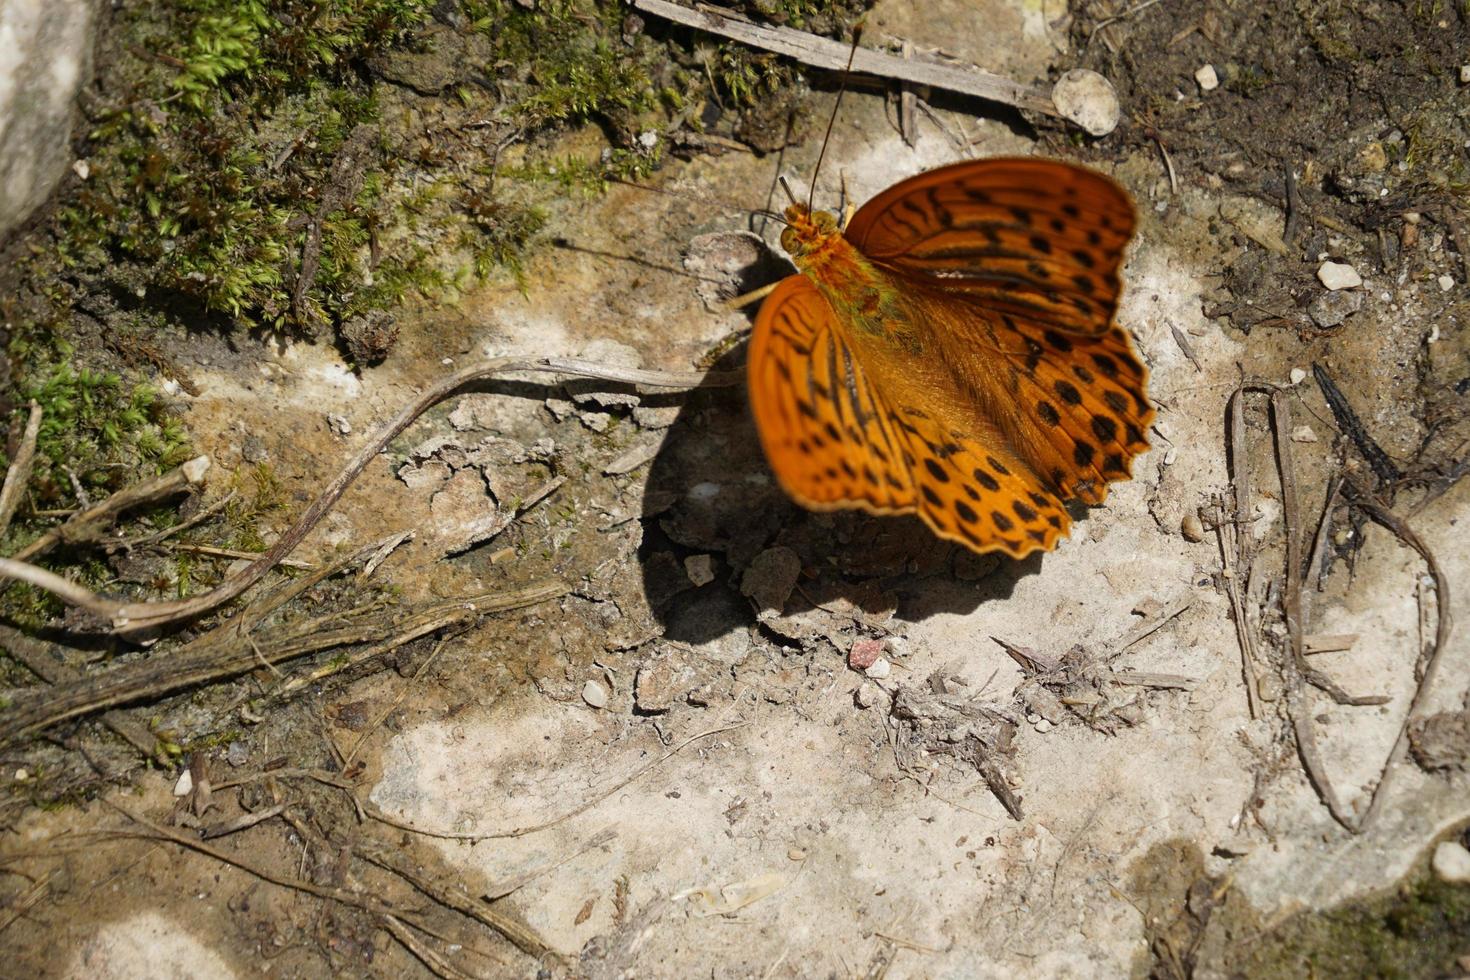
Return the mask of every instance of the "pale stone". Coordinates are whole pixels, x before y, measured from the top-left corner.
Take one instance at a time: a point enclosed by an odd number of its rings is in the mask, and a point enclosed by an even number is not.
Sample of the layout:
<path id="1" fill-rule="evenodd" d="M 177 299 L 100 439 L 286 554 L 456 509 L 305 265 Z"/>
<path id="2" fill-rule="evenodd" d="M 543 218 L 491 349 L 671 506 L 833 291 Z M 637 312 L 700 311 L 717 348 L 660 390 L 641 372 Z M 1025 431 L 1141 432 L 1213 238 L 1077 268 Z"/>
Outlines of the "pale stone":
<path id="1" fill-rule="evenodd" d="M 1120 115 L 1120 108 L 1116 93 L 1110 82 L 1100 74 L 1086 69 L 1072 69 L 1063 74 L 1053 87 L 1052 100 L 1060 114 L 1094 136 L 1105 136 L 1116 128 Z"/>
<path id="2" fill-rule="evenodd" d="M 1470 851 L 1463 845 L 1455 841 L 1444 841 L 1437 845 L 1432 858 L 1431 865 L 1434 872 L 1441 880 L 1452 883 L 1470 883 Z"/>
<path id="3" fill-rule="evenodd" d="M 1326 261 L 1318 269 L 1318 278 L 1327 289 L 1334 290 L 1356 288 L 1362 285 L 1363 279 L 1350 264 Z"/>
<path id="4" fill-rule="evenodd" d="M 1205 64 L 1195 72 L 1195 79 L 1201 90 L 1207 92 L 1215 90 L 1219 85 L 1219 79 L 1216 70 L 1212 64 Z"/>
<path id="5" fill-rule="evenodd" d="M 601 684 L 594 680 L 590 680 L 585 683 L 582 692 L 582 698 L 589 706 L 600 709 L 605 707 L 608 702 L 608 692 Z"/>
<path id="6" fill-rule="evenodd" d="M 90 76 L 95 4 L 84 0 L 10 0 L 0 3 L 0 238 L 23 221 L 48 197 L 73 160 L 70 147 L 72 104 L 81 84 Z"/>

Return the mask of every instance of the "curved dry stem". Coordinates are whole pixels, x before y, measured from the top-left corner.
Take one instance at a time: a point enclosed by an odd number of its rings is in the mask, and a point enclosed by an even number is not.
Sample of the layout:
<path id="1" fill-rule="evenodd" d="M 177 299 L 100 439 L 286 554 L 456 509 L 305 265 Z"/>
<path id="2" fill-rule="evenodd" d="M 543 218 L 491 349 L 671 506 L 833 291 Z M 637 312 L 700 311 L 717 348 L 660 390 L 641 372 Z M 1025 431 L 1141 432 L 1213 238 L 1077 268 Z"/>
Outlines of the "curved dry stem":
<path id="1" fill-rule="evenodd" d="M 469 384 L 519 373 L 547 373 L 665 389 L 687 389 L 734 384 L 737 373 L 685 372 L 662 372 L 618 368 L 575 359 L 508 356 L 489 360 L 454 373 L 422 393 L 380 429 L 357 452 L 297 520 L 267 552 L 209 592 L 183 600 L 152 602 L 118 602 L 100 597 L 45 570 L 17 561 L 0 561 L 0 576 L 27 581 L 56 595 L 65 602 L 84 609 L 110 622 L 114 632 L 133 632 L 157 628 L 197 617 L 241 595 L 290 553 L 331 508 L 372 459 L 427 410 Z"/>

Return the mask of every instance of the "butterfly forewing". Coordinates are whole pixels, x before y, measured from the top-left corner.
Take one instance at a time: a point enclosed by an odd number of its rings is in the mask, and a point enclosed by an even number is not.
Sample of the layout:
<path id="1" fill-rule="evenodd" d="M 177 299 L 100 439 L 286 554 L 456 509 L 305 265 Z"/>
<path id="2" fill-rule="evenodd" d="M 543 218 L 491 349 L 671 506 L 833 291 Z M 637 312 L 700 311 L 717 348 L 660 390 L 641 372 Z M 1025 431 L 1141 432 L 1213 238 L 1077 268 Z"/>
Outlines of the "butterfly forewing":
<path id="1" fill-rule="evenodd" d="M 805 506 L 818 508 L 857 504 L 877 513 L 901 513 L 913 510 L 914 488 L 888 420 L 889 414 L 845 339 L 828 303 L 805 276 L 787 277 L 762 304 L 752 335 L 747 373 L 751 405 L 766 456 L 785 491 Z"/>
<path id="2" fill-rule="evenodd" d="M 1120 265 L 1135 224 L 1134 209 L 1126 193 L 1110 179 L 1088 170 L 1048 160 L 1016 158 L 967 161 L 929 171 L 895 184 L 859 209 L 844 234 L 867 257 L 937 289 L 965 296 L 991 310 L 1022 316 L 1044 328 L 1095 336 L 1109 329 L 1121 291 Z"/>

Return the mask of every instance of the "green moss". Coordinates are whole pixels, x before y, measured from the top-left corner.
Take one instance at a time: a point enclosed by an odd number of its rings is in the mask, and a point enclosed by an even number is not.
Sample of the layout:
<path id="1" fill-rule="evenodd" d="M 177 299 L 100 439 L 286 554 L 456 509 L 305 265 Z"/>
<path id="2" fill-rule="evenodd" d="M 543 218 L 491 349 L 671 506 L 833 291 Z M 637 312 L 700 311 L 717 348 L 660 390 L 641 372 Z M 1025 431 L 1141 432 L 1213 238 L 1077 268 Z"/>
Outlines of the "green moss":
<path id="1" fill-rule="evenodd" d="M 44 412 L 38 438 L 36 460 L 30 483 L 34 503 L 42 509 L 74 502 L 76 486 L 88 493 L 118 490 L 127 474 L 138 472 L 161 472 L 188 459 L 192 450 L 178 420 L 169 414 L 158 392 L 146 383 L 126 384 L 118 374 L 99 372 L 65 362 L 53 365 L 23 381 L 18 390 L 22 402 L 34 400 Z"/>
<path id="2" fill-rule="evenodd" d="M 1302 915 L 1273 931 L 1272 935 L 1244 950 L 1241 960 L 1232 964 L 1243 975 L 1258 977 L 1297 977 L 1302 976 L 1407 978 L 1454 975 L 1456 958 L 1465 953 L 1465 937 L 1470 935 L 1470 887 L 1444 882 L 1425 869 L 1388 895 L 1312 915 Z"/>

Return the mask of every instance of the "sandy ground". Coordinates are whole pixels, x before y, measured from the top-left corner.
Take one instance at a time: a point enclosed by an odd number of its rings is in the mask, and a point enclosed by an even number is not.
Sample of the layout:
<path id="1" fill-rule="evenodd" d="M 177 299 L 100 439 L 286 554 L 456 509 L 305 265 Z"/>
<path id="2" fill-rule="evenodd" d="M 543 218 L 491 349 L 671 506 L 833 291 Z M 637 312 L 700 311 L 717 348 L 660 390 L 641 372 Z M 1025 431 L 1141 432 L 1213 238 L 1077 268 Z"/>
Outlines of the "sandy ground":
<path id="1" fill-rule="evenodd" d="M 549 439 L 587 454 L 588 467 L 553 499 L 584 519 L 557 570 L 575 585 L 572 595 L 461 639 L 366 748 L 371 802 L 413 826 L 491 835 L 542 823 L 596 803 L 546 829 L 498 840 L 423 843 L 480 888 L 572 854 L 505 901 L 588 976 L 851 976 L 888 962 L 887 977 L 1130 975 L 1147 964 L 1151 888 L 1165 859 L 1229 880 L 1261 923 L 1390 886 L 1441 830 L 1470 816 L 1466 787 L 1401 764 L 1381 819 L 1369 834 L 1351 835 L 1334 822 L 1282 743 L 1281 688 L 1266 683 L 1259 718 L 1251 719 L 1215 536 L 1193 543 L 1180 534 L 1181 519 L 1227 488 L 1224 403 L 1241 373 L 1287 385 L 1310 362 L 1279 336 L 1231 333 L 1201 312 L 1222 258 L 1221 216 L 1263 209 L 1196 180 L 1173 192 L 1155 155 L 1102 163 L 1135 193 L 1142 219 L 1121 316 L 1148 360 L 1160 412 L 1156 447 L 1055 553 L 967 578 L 942 571 L 899 579 L 877 632 L 897 637 L 891 675 L 875 681 L 847 668 L 843 654 L 858 630 L 781 645 L 745 608 L 737 587 L 750 556 L 715 555 L 716 581 L 659 610 L 638 602 L 649 543 L 635 513 L 651 482 L 702 468 L 716 476 L 695 486 L 668 482 L 675 518 L 700 493 L 756 508 L 774 492 L 753 456 L 749 422 L 696 403 L 673 430 L 624 425 L 598 442 L 575 413 L 557 422 L 544 401 L 559 390 L 465 396 L 477 417 L 462 431 L 437 412 L 400 439 L 308 543 L 308 553 L 411 526 L 424 532 L 384 569 L 412 595 L 449 594 L 505 580 L 480 552 L 447 562 L 432 530 L 449 478 L 414 489 L 393 476 L 410 449 L 435 438 Z M 263 353 L 245 383 L 234 358 L 212 370 L 201 338 L 189 422 L 201 448 L 227 469 L 239 464 L 245 436 L 258 436 L 290 487 L 312 488 L 413 390 L 447 366 L 507 352 L 570 356 L 603 339 L 633 348 L 646 368 L 683 370 L 747 319 L 706 309 L 676 268 L 695 234 L 743 229 L 745 219 L 704 199 L 760 207 L 778 163 L 737 155 L 670 166 L 658 179 L 676 198 L 621 187 L 560 220 L 572 245 L 533 262 L 527 291 L 490 287 L 407 326 L 388 364 L 354 377 L 327 348 L 299 346 Z M 973 767 L 937 752 L 899 768 L 889 697 L 940 672 L 966 702 L 1009 704 L 1024 675 L 992 636 L 1058 657 L 1076 644 L 1108 651 L 1152 606 L 1184 599 L 1186 610 L 1113 660 L 1114 669 L 1184 675 L 1190 690 L 1136 691 L 1139 722 L 1106 735 L 1069 718 L 1059 725 L 1021 709 L 1010 776 L 1025 816 L 1012 818 Z M 1355 568 L 1338 567 L 1312 608 L 1309 633 L 1358 633 L 1353 649 L 1314 658 L 1348 692 L 1388 695 L 1383 706 L 1347 707 L 1310 693 L 1323 763 L 1351 809 L 1361 812 L 1407 711 L 1421 626 L 1415 588 L 1423 563 L 1371 525 Z M 195 899 L 119 916 L 99 929 L 53 923 L 59 976 L 240 976 L 273 972 L 265 938 L 222 927 L 257 882 L 153 846 L 136 866 L 164 891 L 177 861 Z M 840 174 L 857 202 L 902 177 L 960 157 L 1033 152 L 1037 147 L 1002 123 L 939 113 L 950 133 L 925 120 L 917 147 L 903 145 L 877 97 L 851 92 L 836 125 L 816 199 L 834 199 Z M 1048 25 L 1064 5 L 1021 0 L 880 5 L 869 26 L 1026 79 L 1067 58 L 1065 38 Z M 1415 285 L 1370 281 L 1363 289 L 1372 342 L 1340 354 L 1344 367 L 1424 344 Z M 1470 607 L 1470 550 L 1454 546 L 1470 492 L 1463 484 L 1413 518 Z M 633 678 L 674 656 L 711 691 L 663 711 L 640 708 Z M 1318 440 L 1295 445 L 1316 509 L 1332 425 L 1312 392 L 1295 412 Z M 385 706 L 408 682 L 388 673 L 333 698 Z M 1281 534 L 1277 485 L 1264 477 L 1254 534 L 1265 543 Z M 638 446 L 662 446 L 653 466 L 610 478 L 607 462 Z M 566 545 L 564 525 L 538 515 L 526 548 Z M 780 164 L 803 187 L 818 148 L 808 140 Z M 1353 377 L 1367 406 L 1392 405 L 1392 381 Z M 164 806 L 172 777 L 150 776 L 132 807 Z M 1460 635 L 1443 668 L 1446 679 L 1470 672 L 1470 644 Z M 36 841 L 84 818 L 36 815 L 26 831 Z M 802 518 L 814 528 L 864 536 L 862 521 Z M 589 680 L 609 693 L 601 710 L 582 697 Z M 1430 709 L 1459 708 L 1453 679 Z M 1266 432 L 1252 427 L 1253 452 L 1270 461 Z M 327 429 L 329 411 L 351 422 L 346 437 Z M 508 973 L 534 973 L 531 959 L 506 959 Z M 611 841 L 581 851 L 602 830 Z"/>

